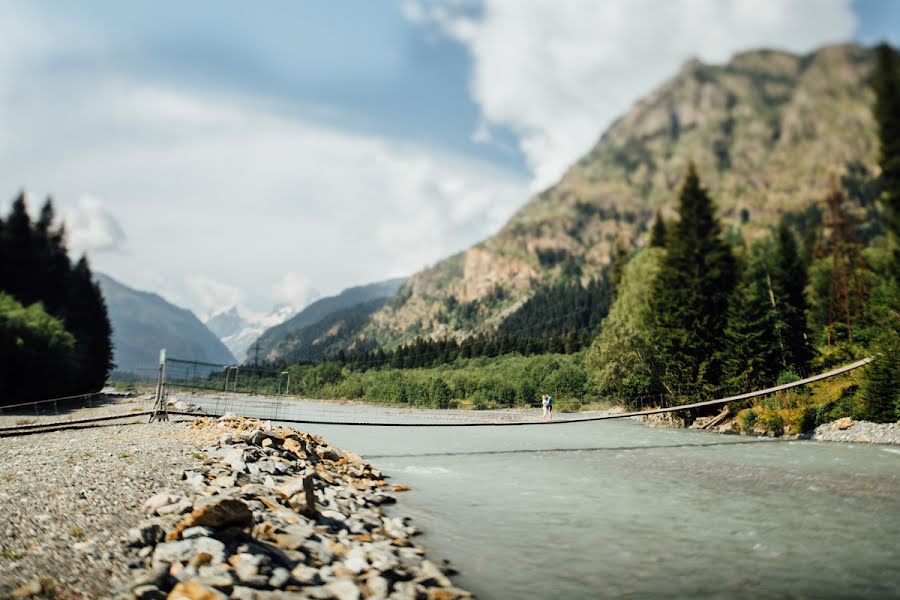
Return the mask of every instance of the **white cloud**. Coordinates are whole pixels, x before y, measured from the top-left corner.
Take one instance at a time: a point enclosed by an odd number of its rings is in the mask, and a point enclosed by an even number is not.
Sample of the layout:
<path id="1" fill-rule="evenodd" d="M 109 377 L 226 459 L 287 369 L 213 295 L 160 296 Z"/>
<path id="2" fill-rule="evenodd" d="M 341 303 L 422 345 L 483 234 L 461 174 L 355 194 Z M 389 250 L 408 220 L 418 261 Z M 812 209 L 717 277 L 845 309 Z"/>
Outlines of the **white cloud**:
<path id="1" fill-rule="evenodd" d="M 198 314 L 204 321 L 207 315 L 222 307 L 229 307 L 236 306 L 244 302 L 246 296 L 240 287 L 215 280 L 204 275 L 189 275 L 184 280 L 184 285 L 192 304 L 201 306 L 206 309 Z M 180 296 L 179 292 L 175 292 L 175 296 Z"/>
<path id="2" fill-rule="evenodd" d="M 312 297 L 316 295 L 309 278 L 293 272 L 286 272 L 274 287 L 275 294 L 278 299 L 293 306 L 301 307 L 307 305 Z"/>
<path id="3" fill-rule="evenodd" d="M 251 99 L 108 77 L 84 80 L 35 74 L 20 89 L 17 103 L 0 101 L 0 181 L 19 181 L 52 192 L 63 207 L 68 199 L 88 193 L 104 199 L 128 233 L 129 256 L 109 252 L 92 256 L 92 265 L 134 287 L 153 290 L 201 315 L 236 304 L 255 312 L 268 312 L 276 301 L 303 298 L 311 283 L 325 293 L 394 276 L 410 274 L 492 233 L 526 199 L 526 182 L 517 176 L 450 153 L 330 127 L 282 114 Z M 102 227 L 92 227 L 93 240 L 112 248 L 115 236 L 101 237 Z"/>
<path id="4" fill-rule="evenodd" d="M 72 255 L 77 256 L 83 253 L 106 252 L 119 252 L 123 250 L 123 244 L 126 237 L 122 227 L 116 218 L 104 205 L 100 200 L 91 196 L 82 196 L 74 208 L 66 212 L 64 219 L 66 227 L 68 245 Z"/>
<path id="5" fill-rule="evenodd" d="M 674 73 L 683 60 L 695 56 L 710 62 L 726 61 L 735 51 L 758 47 L 772 47 L 805 53 L 820 45 L 850 38 L 857 26 L 851 0 L 631 0 L 625 3 L 617 0 L 485 0 L 482 5 L 455 0 L 415 3 L 409 0 L 404 12 L 413 23 L 430 24 L 467 47 L 475 63 L 470 90 L 485 119 L 473 135 L 482 140 L 489 124 L 502 125 L 514 130 L 533 174 L 532 191 L 550 185 L 599 138 L 600 133 L 634 101 Z"/>

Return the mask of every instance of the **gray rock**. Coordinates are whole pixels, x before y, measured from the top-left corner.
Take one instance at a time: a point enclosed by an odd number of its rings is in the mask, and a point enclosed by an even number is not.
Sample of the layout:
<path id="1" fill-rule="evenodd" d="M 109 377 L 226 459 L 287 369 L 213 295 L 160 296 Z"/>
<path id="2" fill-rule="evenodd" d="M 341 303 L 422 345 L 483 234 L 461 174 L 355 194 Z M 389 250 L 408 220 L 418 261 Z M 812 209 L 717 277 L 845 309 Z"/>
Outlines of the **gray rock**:
<path id="1" fill-rule="evenodd" d="M 189 539 L 201 537 L 209 537 L 213 535 L 214 531 L 212 528 L 204 526 L 196 526 L 185 529 L 181 534 L 182 539 Z"/>
<path id="2" fill-rule="evenodd" d="M 360 596 L 360 592 L 359 589 L 353 580 L 341 578 L 327 584 L 325 587 L 333 596 L 339 600 L 359 600 Z"/>
<path id="3" fill-rule="evenodd" d="M 161 516 L 170 514 L 173 515 L 178 515 L 190 512 L 193 507 L 193 503 L 185 497 L 181 497 L 174 503 L 166 505 L 156 509 L 156 513 Z"/>
<path id="4" fill-rule="evenodd" d="M 210 564 L 221 564 L 225 559 L 225 545 L 217 539 L 206 537 L 192 539 L 161 543 L 157 545 L 152 558 L 152 565 L 155 567 L 162 564 L 186 563 L 201 552 L 211 555 Z"/>
<path id="5" fill-rule="evenodd" d="M 274 568 L 268 583 L 270 587 L 277 589 L 283 589 L 291 579 L 291 572 L 282 567 Z"/>
<path id="6" fill-rule="evenodd" d="M 152 522 L 145 522 L 136 527 L 129 529 L 127 533 L 127 543 L 129 546 L 138 547 L 154 545 L 164 538 L 164 532 L 158 523 Z"/>
<path id="7" fill-rule="evenodd" d="M 165 600 L 167 595 L 154 585 L 143 585 L 133 589 L 132 592 L 134 596 L 135 600 Z"/>

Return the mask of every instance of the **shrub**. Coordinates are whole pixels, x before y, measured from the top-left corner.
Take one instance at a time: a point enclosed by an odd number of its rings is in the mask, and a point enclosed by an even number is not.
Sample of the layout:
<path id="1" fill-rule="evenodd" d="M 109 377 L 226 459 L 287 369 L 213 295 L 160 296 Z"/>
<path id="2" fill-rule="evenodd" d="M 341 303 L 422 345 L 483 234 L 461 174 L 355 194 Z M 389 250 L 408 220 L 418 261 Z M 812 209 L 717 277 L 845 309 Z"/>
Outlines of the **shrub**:
<path id="1" fill-rule="evenodd" d="M 756 413 L 753 409 L 747 409 L 741 416 L 741 429 L 744 431 L 750 431 L 756 423 L 758 417 Z"/>

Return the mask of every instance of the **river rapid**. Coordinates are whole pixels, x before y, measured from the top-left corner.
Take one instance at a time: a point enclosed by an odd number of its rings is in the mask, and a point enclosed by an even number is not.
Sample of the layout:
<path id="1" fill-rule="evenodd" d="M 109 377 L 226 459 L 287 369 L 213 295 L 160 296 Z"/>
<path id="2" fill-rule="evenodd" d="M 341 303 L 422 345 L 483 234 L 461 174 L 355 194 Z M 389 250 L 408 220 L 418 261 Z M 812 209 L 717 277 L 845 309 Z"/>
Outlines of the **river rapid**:
<path id="1" fill-rule="evenodd" d="M 453 581 L 484 599 L 527 598 L 655 598 L 659 597 L 778 598 L 884 598 L 900 596 L 900 451 L 897 447 L 760 439 L 688 430 L 652 429 L 626 419 L 547 426 L 440 428 L 291 425 L 323 436 L 337 446 L 358 452 L 397 482 L 410 485 L 414 490 L 400 494 L 399 512 L 427 531 L 422 539 L 432 559 L 447 558 L 462 572 Z M 369 406 L 342 406 L 339 412 L 365 420 L 385 413 Z M 421 415 L 403 410 L 403 421 L 436 420 L 433 410 Z"/>

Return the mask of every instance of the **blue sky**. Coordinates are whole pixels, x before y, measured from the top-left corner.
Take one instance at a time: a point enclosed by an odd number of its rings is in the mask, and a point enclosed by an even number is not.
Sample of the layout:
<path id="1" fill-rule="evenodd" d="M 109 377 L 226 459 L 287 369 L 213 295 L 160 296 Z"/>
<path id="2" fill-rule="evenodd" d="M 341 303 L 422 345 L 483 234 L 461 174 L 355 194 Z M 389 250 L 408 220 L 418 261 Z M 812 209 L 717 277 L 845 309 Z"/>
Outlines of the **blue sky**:
<path id="1" fill-rule="evenodd" d="M 95 267 L 135 287 L 153 290 L 201 315 L 233 305 L 259 313 L 280 302 L 303 304 L 316 294 L 413 272 L 490 235 L 535 192 L 553 183 L 631 103 L 660 83 L 690 57 L 718 63 L 744 48 L 773 46 L 802 53 L 836 41 L 900 40 L 900 2 L 835 0 L 708 1 L 498 0 L 295 2 L 8 1 L 0 0 L 0 152 L 0 179 L 8 197 L 25 187 L 34 206 L 51 193 L 68 225 L 72 250 L 87 251 Z"/>

